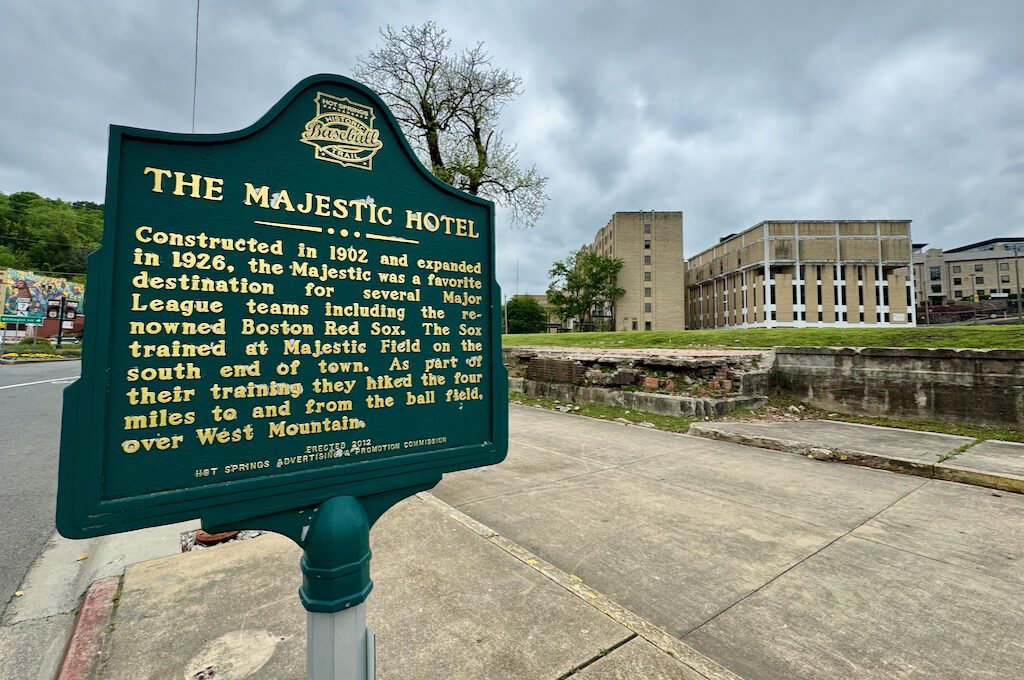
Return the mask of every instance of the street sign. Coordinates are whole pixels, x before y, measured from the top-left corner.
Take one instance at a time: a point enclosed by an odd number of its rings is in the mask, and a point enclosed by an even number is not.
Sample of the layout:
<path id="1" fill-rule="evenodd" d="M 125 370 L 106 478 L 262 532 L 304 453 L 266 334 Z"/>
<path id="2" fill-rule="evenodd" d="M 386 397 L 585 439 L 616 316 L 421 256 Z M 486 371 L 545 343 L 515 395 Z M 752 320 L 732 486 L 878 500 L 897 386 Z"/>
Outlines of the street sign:
<path id="1" fill-rule="evenodd" d="M 4 315 L 0 316 L 0 321 L 7 323 L 34 325 L 42 325 L 44 316 L 36 314 L 26 314 L 24 315 L 16 314 L 14 315 Z"/>
<path id="2" fill-rule="evenodd" d="M 368 88 L 340 76 L 320 75 L 302 81 L 252 127 L 231 134 L 195 135 L 111 127 L 105 225 L 101 248 L 89 258 L 89 310 L 81 378 L 65 390 L 56 524 L 65 537 L 82 538 L 201 517 L 206 526 L 277 530 L 303 543 L 317 509 L 330 498 L 357 498 L 370 524 L 399 499 L 437 484 L 442 473 L 500 462 L 507 451 L 507 379 L 500 355 L 500 294 L 495 278 L 493 204 L 440 183 L 421 165 L 384 103 Z"/>

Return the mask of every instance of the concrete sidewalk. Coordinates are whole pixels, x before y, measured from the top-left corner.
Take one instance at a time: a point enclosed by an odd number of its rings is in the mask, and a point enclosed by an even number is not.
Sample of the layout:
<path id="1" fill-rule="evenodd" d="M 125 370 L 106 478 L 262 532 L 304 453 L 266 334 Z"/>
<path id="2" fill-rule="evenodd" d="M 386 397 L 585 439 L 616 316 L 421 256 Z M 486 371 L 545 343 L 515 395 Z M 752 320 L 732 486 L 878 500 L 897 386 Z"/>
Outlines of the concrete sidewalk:
<path id="1" fill-rule="evenodd" d="M 1021 594 L 1024 581 L 1024 496 L 856 466 L 840 465 L 739 445 L 528 408 L 511 409 L 510 457 L 503 465 L 448 476 L 433 493 L 688 644 L 748 680 L 919 678 L 1011 678 L 1024 666 L 1024 640 L 1006 633 L 1024 626 Z"/>
<path id="2" fill-rule="evenodd" d="M 368 601 L 369 622 L 377 634 L 380 680 L 413 678 L 551 680 L 744 678 L 750 680 L 917 678 L 1015 678 L 1024 664 L 1024 640 L 1007 632 L 1023 629 L 1024 495 L 769 452 L 763 449 L 517 406 L 510 410 L 510 455 L 501 465 L 448 475 L 434 491 L 407 500 L 387 513 L 372 531 L 374 589 Z M 100 680 L 233 678 L 304 679 L 305 615 L 297 599 L 299 550 L 284 538 L 264 537 L 129 567 L 98 676 Z M 959 448 L 958 441 L 924 439 L 908 459 Z"/>
<path id="3" fill-rule="evenodd" d="M 372 532 L 374 590 L 368 601 L 368 622 L 377 635 L 379 680 L 395 679 L 568 678 L 592 679 L 633 678 L 727 679 L 736 677 L 656 628 L 617 609 L 601 596 L 428 495 L 408 499 L 387 513 Z M 189 678 L 298 680 L 305 678 L 305 613 L 298 600 L 300 550 L 287 539 L 269 534 L 256 539 L 148 562 L 128 568 L 98 677 L 102 680 Z"/>
<path id="4" fill-rule="evenodd" d="M 804 455 L 822 460 L 831 460 L 1020 493 L 1024 493 L 1024 444 L 991 440 L 980 442 L 969 437 L 822 420 L 803 420 L 780 422 L 716 422 L 695 424 L 689 429 L 691 435 Z"/>

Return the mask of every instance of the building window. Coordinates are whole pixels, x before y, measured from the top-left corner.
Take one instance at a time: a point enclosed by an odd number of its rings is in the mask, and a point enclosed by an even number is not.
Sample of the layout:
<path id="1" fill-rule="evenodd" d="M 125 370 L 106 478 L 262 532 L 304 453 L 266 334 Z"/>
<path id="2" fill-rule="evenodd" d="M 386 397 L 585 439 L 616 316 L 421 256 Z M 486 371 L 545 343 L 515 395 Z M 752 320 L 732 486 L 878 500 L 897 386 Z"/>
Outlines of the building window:
<path id="1" fill-rule="evenodd" d="M 931 292 L 934 293 L 941 293 L 942 288 L 940 284 L 934 284 L 932 285 L 931 286 Z"/>
<path id="2" fill-rule="evenodd" d="M 650 271 L 646 271 L 645 273 L 644 271 L 644 281 L 648 282 L 652 280 L 652 274 Z"/>
<path id="3" fill-rule="evenodd" d="M 651 256 L 649 255 L 645 255 L 644 258 L 644 264 L 647 265 L 651 265 Z"/>
<path id="4" fill-rule="evenodd" d="M 644 244 L 644 249 L 648 251 L 651 247 L 651 241 L 647 239 L 645 239 Z"/>
<path id="5" fill-rule="evenodd" d="M 650 287 L 645 287 L 644 290 L 644 297 L 651 297 L 652 292 L 652 288 Z"/>
<path id="6" fill-rule="evenodd" d="M 651 331 L 652 329 L 652 325 L 650 321 L 645 321 L 644 324 L 645 328 L 643 329 L 646 331 Z"/>
<path id="7" fill-rule="evenodd" d="M 644 312 L 647 313 L 651 313 L 652 311 L 652 304 L 650 303 L 645 303 L 644 306 Z"/>
<path id="8" fill-rule="evenodd" d="M 636 319 L 632 319 L 632 324 L 631 326 L 633 331 L 637 331 L 638 329 L 638 323 Z"/>
<path id="9" fill-rule="evenodd" d="M 1006 274 L 1000 276 L 1000 282 L 1003 283 L 1008 283 L 1010 282 L 1010 278 L 1008 274 Z"/>
<path id="10" fill-rule="evenodd" d="M 1003 262 L 999 263 L 999 269 L 1002 270 L 1008 270 L 1009 268 L 1009 263 L 1007 262 Z"/>
<path id="11" fill-rule="evenodd" d="M 1010 289 L 1009 288 L 1005 288 L 1000 291 L 1005 294 L 1009 294 L 1010 293 Z"/>
<path id="12" fill-rule="evenodd" d="M 979 272 L 983 271 L 983 264 L 975 264 L 974 266 L 974 270 L 975 272 Z"/>
<path id="13" fill-rule="evenodd" d="M 976 277 L 975 278 L 975 283 L 978 284 L 984 284 L 984 277 L 982 276 L 978 276 Z"/>
<path id="14" fill-rule="evenodd" d="M 941 280 L 941 267 L 930 267 L 930 281 L 937 281 Z M 860 273 L 861 267 L 858 267 L 858 277 L 860 280 Z"/>
<path id="15" fill-rule="evenodd" d="M 962 278 L 958 277 L 957 277 L 953 279 L 954 286 L 955 285 L 962 285 Z"/>
<path id="16" fill-rule="evenodd" d="M 963 296 L 963 291 L 961 290 L 955 290 L 954 293 L 954 297 L 959 299 L 964 297 Z"/>
<path id="17" fill-rule="evenodd" d="M 954 265 L 952 268 L 953 273 L 961 273 L 961 267 L 958 265 Z"/>
<path id="18" fill-rule="evenodd" d="M 644 224 L 643 229 L 643 233 L 646 234 L 650 234 L 651 232 L 651 224 Z"/>

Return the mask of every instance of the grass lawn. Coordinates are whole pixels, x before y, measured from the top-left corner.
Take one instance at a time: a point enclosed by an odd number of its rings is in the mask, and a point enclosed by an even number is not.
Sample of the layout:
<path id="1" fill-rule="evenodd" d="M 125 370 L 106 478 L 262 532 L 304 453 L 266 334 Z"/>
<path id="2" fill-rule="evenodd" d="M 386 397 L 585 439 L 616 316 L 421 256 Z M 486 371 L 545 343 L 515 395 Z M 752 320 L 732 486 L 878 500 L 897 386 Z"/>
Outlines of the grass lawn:
<path id="1" fill-rule="evenodd" d="M 507 346 L 561 346 L 607 348 L 691 348 L 704 347 L 763 348 L 781 346 L 888 347 L 933 348 L 1024 349 L 1024 325 L 1003 325 L 997 326 L 911 327 L 907 328 L 795 328 L 694 330 L 680 331 L 528 334 L 503 336 L 503 344 Z"/>

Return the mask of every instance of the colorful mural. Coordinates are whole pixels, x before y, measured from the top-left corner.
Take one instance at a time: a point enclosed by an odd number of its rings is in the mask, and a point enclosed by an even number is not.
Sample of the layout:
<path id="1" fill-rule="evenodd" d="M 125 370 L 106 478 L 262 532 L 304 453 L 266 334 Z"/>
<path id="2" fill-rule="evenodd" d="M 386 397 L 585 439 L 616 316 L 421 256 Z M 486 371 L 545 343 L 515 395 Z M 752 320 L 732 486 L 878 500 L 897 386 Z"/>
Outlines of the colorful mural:
<path id="1" fill-rule="evenodd" d="M 64 298 L 78 302 L 81 311 L 84 294 L 84 285 L 61 278 L 42 275 L 34 272 L 12 269 L 0 270 L 3 275 L 6 292 L 3 302 L 2 322 L 41 325 L 46 314 L 48 300 Z"/>

